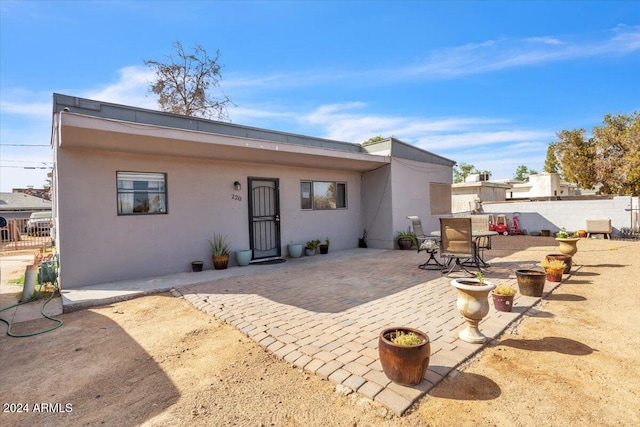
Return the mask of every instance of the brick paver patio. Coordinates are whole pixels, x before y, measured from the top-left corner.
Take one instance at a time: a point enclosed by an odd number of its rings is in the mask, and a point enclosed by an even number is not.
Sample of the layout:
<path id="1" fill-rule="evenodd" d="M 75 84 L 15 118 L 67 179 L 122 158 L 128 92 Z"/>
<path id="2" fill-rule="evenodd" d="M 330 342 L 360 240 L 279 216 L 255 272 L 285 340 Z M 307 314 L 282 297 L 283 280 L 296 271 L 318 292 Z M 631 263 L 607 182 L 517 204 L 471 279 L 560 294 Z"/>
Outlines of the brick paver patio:
<path id="1" fill-rule="evenodd" d="M 458 291 L 450 285 L 451 277 L 444 276 L 438 271 L 424 271 L 417 267 L 426 259 L 413 251 L 362 251 L 351 251 L 347 256 L 338 252 L 293 260 L 274 268 L 248 275 L 224 278 L 206 283 L 173 288 L 174 295 L 182 296 L 199 309 L 232 325 L 279 358 L 294 366 L 343 386 L 383 404 L 398 415 L 402 415 L 413 403 L 437 384 L 450 372 L 481 349 L 483 345 L 466 343 L 457 338 L 457 332 L 462 328 L 464 321 L 455 306 Z M 378 336 L 381 330 L 392 326 L 409 326 L 426 332 L 431 342 L 431 359 L 424 379 L 418 386 L 408 387 L 393 383 L 383 373 L 377 352 Z M 496 312 L 491 302 L 490 312 L 480 325 L 481 331 L 490 338 L 495 338 L 540 299 L 517 294 L 512 313 Z M 533 266 L 538 260 L 519 260 L 493 259 L 485 277 L 496 284 L 509 283 L 516 287 L 515 269 Z M 545 293 L 551 292 L 559 283 L 546 282 Z"/>

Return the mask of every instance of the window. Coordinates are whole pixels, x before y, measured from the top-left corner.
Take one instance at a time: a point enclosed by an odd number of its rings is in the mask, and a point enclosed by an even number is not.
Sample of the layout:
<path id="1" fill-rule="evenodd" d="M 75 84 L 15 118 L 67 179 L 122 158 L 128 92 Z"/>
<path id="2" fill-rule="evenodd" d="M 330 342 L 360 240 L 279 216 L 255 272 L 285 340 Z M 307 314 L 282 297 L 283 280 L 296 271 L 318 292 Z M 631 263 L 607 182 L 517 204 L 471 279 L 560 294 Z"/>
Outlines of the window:
<path id="1" fill-rule="evenodd" d="M 117 172 L 117 179 L 118 215 L 167 214 L 166 193 L 166 174 L 161 173 L 119 172 Z"/>
<path id="2" fill-rule="evenodd" d="M 320 181 L 301 181 L 301 209 L 310 210 L 323 210 L 346 209 L 346 183 L 342 182 Z"/>

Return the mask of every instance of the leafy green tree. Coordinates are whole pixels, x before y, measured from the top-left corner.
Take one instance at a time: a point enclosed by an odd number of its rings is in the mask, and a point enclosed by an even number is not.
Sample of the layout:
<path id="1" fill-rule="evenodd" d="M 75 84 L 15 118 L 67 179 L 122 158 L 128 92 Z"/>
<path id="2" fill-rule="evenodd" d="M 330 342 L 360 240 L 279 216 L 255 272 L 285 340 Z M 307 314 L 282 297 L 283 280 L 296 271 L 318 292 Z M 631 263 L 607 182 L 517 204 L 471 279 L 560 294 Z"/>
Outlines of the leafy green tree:
<path id="1" fill-rule="evenodd" d="M 543 171 L 547 173 L 559 173 L 559 169 L 560 167 L 558 159 L 556 155 L 556 143 L 551 143 L 548 147 L 544 166 Z"/>
<path id="2" fill-rule="evenodd" d="M 453 167 L 453 173 L 454 177 L 453 182 L 458 183 L 464 182 L 465 179 L 470 175 L 476 173 L 480 173 L 474 165 L 463 163 L 458 164 Z"/>
<path id="3" fill-rule="evenodd" d="M 533 175 L 539 173 L 536 171 L 528 168 L 527 166 L 523 165 L 519 165 L 517 168 L 515 173 L 513 177 L 516 180 L 523 181 L 527 181 L 530 175 Z"/>
<path id="4" fill-rule="evenodd" d="M 220 58 L 220 51 L 216 50 L 215 57 L 210 57 L 205 49 L 199 45 L 194 48 L 192 53 L 187 53 L 180 42 L 176 41 L 172 46 L 176 52 L 167 56 L 167 61 L 144 60 L 145 65 L 155 72 L 155 80 L 151 84 L 150 90 L 158 96 L 158 102 L 162 111 L 185 115 L 222 119 L 228 119 L 227 106 L 234 103 L 220 90 L 220 81 L 222 80 L 221 67 L 218 62 Z M 212 93 L 216 88 L 220 93 L 216 96 Z"/>
<path id="5" fill-rule="evenodd" d="M 606 194 L 625 194 L 640 195 L 640 116 L 637 112 L 630 115 L 604 115 L 604 126 L 597 126 L 593 128 L 593 138 L 596 154 L 594 166 L 597 182 L 601 185 L 600 192 Z"/>
<path id="6" fill-rule="evenodd" d="M 640 195 L 640 115 L 637 111 L 630 114 L 605 115 L 602 126 L 593 127 L 591 138 L 585 139 L 585 129 L 564 130 L 557 133 L 558 140 L 555 144 L 554 150 L 557 156 L 564 179 L 577 184 L 582 188 L 591 189 L 598 185 L 601 194 Z"/>
<path id="7" fill-rule="evenodd" d="M 595 151 L 592 141 L 585 139 L 585 129 L 575 129 L 570 131 L 565 130 L 561 131 L 556 134 L 558 140 L 555 144 L 555 151 L 558 157 L 564 179 L 577 184 L 581 187 L 587 189 L 593 189 L 596 183 L 594 168 Z"/>

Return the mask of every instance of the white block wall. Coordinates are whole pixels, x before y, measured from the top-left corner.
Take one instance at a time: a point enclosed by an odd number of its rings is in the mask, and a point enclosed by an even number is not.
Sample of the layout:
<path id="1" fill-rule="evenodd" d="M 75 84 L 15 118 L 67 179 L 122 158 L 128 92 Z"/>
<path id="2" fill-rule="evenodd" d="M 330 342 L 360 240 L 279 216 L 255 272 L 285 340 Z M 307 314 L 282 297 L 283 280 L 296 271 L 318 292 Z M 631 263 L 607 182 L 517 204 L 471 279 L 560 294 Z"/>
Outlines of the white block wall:
<path id="1" fill-rule="evenodd" d="M 525 229 L 529 232 L 548 229 L 552 232 L 558 232 L 563 226 L 569 231 L 575 231 L 586 228 L 585 219 L 598 218 L 607 218 L 611 219 L 613 235 L 617 234 L 622 227 L 633 228 L 632 219 L 632 208 L 637 211 L 640 202 L 640 198 L 628 196 L 617 196 L 612 199 L 600 200 L 564 200 L 542 201 L 502 202 L 489 202 L 483 203 L 483 213 L 506 214 L 511 224 L 512 217 L 514 212 L 520 212 L 519 222 L 521 229 Z"/>

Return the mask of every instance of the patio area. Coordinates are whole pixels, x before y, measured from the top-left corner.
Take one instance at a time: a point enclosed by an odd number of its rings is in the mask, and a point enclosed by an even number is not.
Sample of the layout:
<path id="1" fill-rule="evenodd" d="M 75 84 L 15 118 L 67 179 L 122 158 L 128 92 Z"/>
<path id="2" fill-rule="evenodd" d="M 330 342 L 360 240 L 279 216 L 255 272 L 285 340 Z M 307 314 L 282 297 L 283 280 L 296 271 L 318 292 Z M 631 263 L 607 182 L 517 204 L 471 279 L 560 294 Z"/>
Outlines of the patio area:
<path id="1" fill-rule="evenodd" d="M 172 288 L 173 295 L 183 297 L 199 309 L 230 324 L 260 344 L 263 348 L 296 367 L 354 391 L 383 404 L 399 416 L 417 400 L 437 384 L 451 371 L 482 349 L 484 345 L 464 343 L 456 335 L 465 323 L 455 306 L 458 291 L 450 285 L 451 277 L 444 276 L 438 271 L 427 271 L 417 268 L 426 255 L 412 251 L 384 251 L 360 249 L 294 260 L 275 266 L 251 266 L 254 271 L 249 274 Z M 426 332 L 431 342 L 431 357 L 428 370 L 421 384 L 412 387 L 402 386 L 390 381 L 383 372 L 378 356 L 378 335 L 382 329 L 394 326 L 409 326 Z M 550 247 L 540 247 L 541 251 L 525 251 L 509 257 L 491 259 L 491 268 L 485 272 L 486 278 L 496 284 L 509 283 L 516 287 L 515 269 L 535 266 Z M 512 313 L 499 312 L 492 307 L 480 326 L 482 331 L 488 338 L 495 338 L 540 300 L 517 294 Z M 546 282 L 545 294 L 552 291 L 559 283 Z"/>

